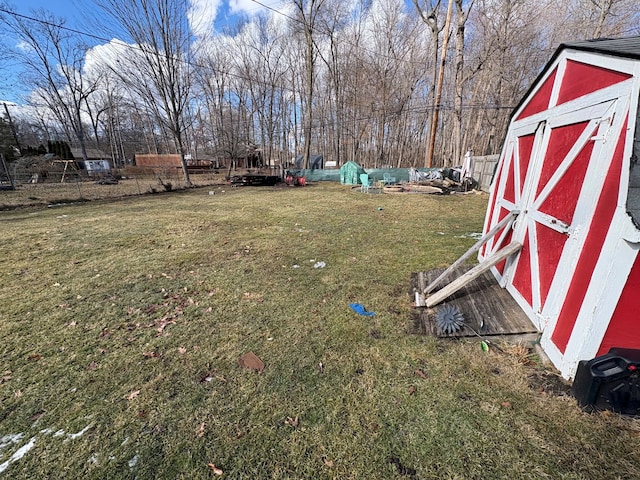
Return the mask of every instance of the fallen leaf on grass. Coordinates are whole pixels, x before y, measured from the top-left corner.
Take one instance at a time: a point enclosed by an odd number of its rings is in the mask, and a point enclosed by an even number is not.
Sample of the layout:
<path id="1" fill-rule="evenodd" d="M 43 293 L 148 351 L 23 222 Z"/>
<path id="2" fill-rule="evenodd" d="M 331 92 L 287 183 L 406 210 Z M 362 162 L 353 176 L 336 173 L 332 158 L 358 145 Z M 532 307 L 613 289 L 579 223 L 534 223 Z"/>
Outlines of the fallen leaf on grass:
<path id="1" fill-rule="evenodd" d="M 221 476 L 223 475 L 223 471 L 219 468 L 218 468 L 214 465 L 216 464 L 210 463 L 208 465 L 211 469 L 215 475 Z"/>
<path id="2" fill-rule="evenodd" d="M 30 420 L 34 422 L 38 420 L 44 415 L 45 411 L 39 411 L 32 415 Z"/>
<path id="3" fill-rule="evenodd" d="M 204 436 L 206 425 L 203 421 L 197 428 L 196 431 L 196 435 L 198 438 L 202 438 Z"/>
<path id="4" fill-rule="evenodd" d="M 130 401 L 133 400 L 139 396 L 140 392 L 140 390 L 137 390 L 132 392 L 124 398 Z"/>
<path id="5" fill-rule="evenodd" d="M 28 359 L 34 361 L 38 361 L 42 359 L 42 355 L 38 354 L 32 354 L 28 356 Z"/>
<path id="6" fill-rule="evenodd" d="M 426 380 L 428 378 L 427 376 L 422 369 L 416 369 L 414 373 L 421 378 Z"/>
<path id="7" fill-rule="evenodd" d="M 14 392 L 14 397 L 17 398 L 21 398 L 23 394 L 21 390 L 18 390 Z"/>
<path id="8" fill-rule="evenodd" d="M 512 406 L 512 404 L 510 402 L 506 401 L 502 402 L 501 401 L 501 406 L 505 408 L 511 408 Z"/>
<path id="9" fill-rule="evenodd" d="M 179 347 L 178 350 L 180 354 L 185 354 L 187 350 L 185 347 Z"/>
<path id="10" fill-rule="evenodd" d="M 246 354 L 238 358 L 238 363 L 241 367 L 250 369 L 254 370 L 258 372 L 262 372 L 265 367 L 264 362 L 251 351 Z"/>
<path id="11" fill-rule="evenodd" d="M 98 363 L 94 361 L 92 361 L 87 367 L 88 370 L 93 371 L 97 369 L 98 367 Z"/>
<path id="12" fill-rule="evenodd" d="M 331 460 L 325 457 L 323 457 L 323 462 L 326 466 L 330 468 L 334 467 L 334 462 Z"/>
<path id="13" fill-rule="evenodd" d="M 175 321 L 171 320 L 161 320 L 156 329 L 160 335 L 161 334 L 165 332 L 164 331 L 167 325 L 171 324 L 175 324 Z"/>
<path id="14" fill-rule="evenodd" d="M 413 395 L 415 393 L 416 389 L 416 387 L 412 385 L 409 389 L 409 395 Z"/>
<path id="15" fill-rule="evenodd" d="M 11 370 L 7 370 L 5 371 L 4 371 L 3 375 L 0 379 L 0 384 L 3 383 L 7 382 L 12 379 L 11 374 L 12 374 Z"/>
<path id="16" fill-rule="evenodd" d="M 296 418 L 288 417 L 287 418 L 284 423 L 293 427 L 293 428 L 297 428 L 299 424 L 299 417 L 297 416 L 294 417 Z"/>
<path id="17" fill-rule="evenodd" d="M 156 351 L 146 351 L 148 352 L 144 352 L 143 355 L 146 358 L 158 358 L 162 357 L 162 353 L 154 352 Z"/>

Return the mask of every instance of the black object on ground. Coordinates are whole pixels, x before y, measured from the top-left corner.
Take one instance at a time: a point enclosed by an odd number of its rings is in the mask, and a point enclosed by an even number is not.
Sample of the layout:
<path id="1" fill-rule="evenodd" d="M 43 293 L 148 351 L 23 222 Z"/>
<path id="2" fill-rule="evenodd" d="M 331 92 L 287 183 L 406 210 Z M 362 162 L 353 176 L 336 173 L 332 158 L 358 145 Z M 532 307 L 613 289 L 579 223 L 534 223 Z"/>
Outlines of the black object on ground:
<path id="1" fill-rule="evenodd" d="M 280 176 L 272 175 L 250 174 L 246 174 L 244 175 L 235 175 L 230 178 L 230 182 L 232 186 L 273 186 L 280 182 L 281 180 Z"/>
<path id="2" fill-rule="evenodd" d="M 571 391 L 580 406 L 588 410 L 610 410 L 617 413 L 628 415 L 640 415 L 640 350 L 613 348 L 607 354 L 599 356 L 591 360 L 580 360 Z"/>

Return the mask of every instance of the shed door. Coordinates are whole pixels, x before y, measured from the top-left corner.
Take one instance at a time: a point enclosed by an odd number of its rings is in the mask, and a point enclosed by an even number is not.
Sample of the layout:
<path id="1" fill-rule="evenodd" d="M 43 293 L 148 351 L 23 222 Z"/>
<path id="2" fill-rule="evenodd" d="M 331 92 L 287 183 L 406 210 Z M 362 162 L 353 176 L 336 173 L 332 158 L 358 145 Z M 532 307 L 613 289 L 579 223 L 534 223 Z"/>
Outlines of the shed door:
<path id="1" fill-rule="evenodd" d="M 581 241 L 568 241 L 577 234 L 581 225 L 589 225 L 589 206 L 593 201 L 583 187 L 589 175 L 596 174 L 599 169 L 591 166 L 591 158 L 599 158 L 594 152 L 602 148 L 611 129 L 611 124 L 617 101 L 608 102 L 554 116 L 550 114 L 544 121 L 530 122 L 513 128 L 509 134 L 507 149 L 507 161 L 503 166 L 492 224 L 496 223 L 511 210 L 520 211 L 510 232 L 506 230 L 494 242 L 493 251 L 514 240 L 522 243 L 523 247 L 518 256 L 496 267 L 496 271 L 501 277 L 501 284 L 507 288 L 529 315 L 538 329 L 542 330 L 545 324 L 543 312 L 555 280 L 573 269 L 581 247 Z M 555 289 L 554 295 L 561 293 Z"/>

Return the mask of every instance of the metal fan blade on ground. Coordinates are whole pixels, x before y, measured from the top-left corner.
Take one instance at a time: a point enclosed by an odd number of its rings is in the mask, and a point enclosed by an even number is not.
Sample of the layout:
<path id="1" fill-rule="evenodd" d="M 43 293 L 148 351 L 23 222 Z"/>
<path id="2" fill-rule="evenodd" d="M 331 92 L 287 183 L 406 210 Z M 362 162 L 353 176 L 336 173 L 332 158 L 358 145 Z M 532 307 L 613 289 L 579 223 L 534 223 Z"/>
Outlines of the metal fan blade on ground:
<path id="1" fill-rule="evenodd" d="M 464 325 L 464 317 L 457 307 L 452 305 L 445 305 L 440 307 L 436 313 L 436 323 L 438 334 L 451 334 L 461 330 Z"/>

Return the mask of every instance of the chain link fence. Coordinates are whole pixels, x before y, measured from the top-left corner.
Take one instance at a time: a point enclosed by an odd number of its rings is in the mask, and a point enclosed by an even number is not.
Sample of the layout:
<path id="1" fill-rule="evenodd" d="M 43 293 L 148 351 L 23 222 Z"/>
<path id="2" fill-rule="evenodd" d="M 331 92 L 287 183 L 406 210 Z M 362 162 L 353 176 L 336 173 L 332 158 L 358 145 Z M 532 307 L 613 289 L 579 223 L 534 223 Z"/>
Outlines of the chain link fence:
<path id="1" fill-rule="evenodd" d="M 33 206 L 49 206 L 57 204 L 159 193 L 183 189 L 187 187 L 181 169 L 172 168 L 160 169 L 143 169 L 132 167 L 98 173 L 92 173 L 74 168 L 69 164 L 60 163 L 44 170 L 38 169 L 36 164 L 27 169 L 16 164 L 8 167 L 13 179 L 14 189 L 0 191 L 0 209 L 10 209 Z M 191 173 L 190 178 L 193 187 L 202 187 L 226 184 L 226 171 L 205 170 Z"/>

